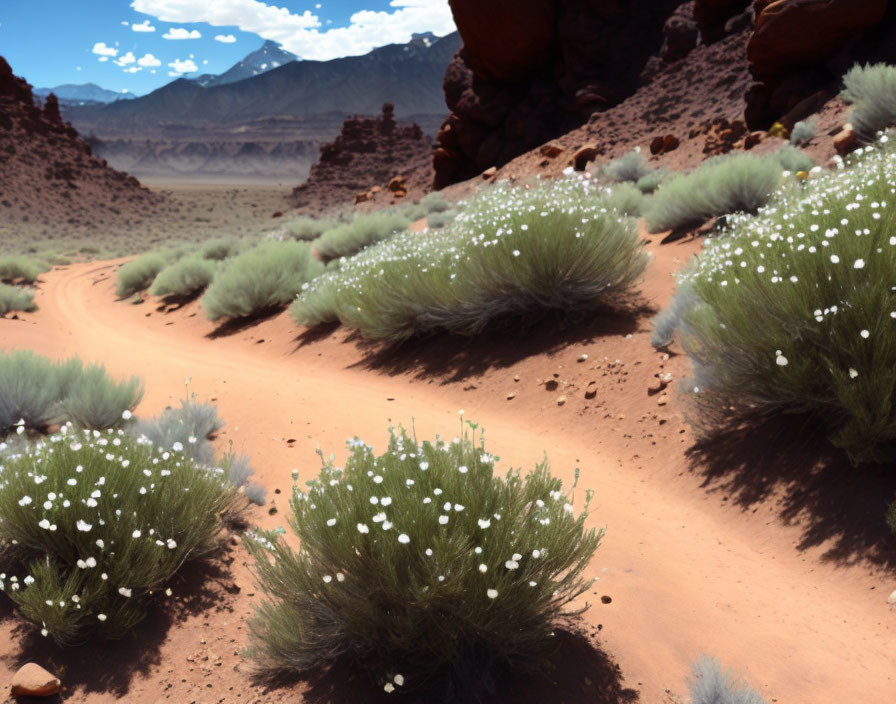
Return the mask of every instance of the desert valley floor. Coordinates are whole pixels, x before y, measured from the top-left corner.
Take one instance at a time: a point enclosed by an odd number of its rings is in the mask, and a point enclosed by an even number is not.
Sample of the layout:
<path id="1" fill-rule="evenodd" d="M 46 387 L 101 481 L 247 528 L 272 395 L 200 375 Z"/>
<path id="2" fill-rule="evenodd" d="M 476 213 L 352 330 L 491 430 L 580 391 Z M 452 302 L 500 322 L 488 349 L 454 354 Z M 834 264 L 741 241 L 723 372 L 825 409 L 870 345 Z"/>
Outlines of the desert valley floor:
<path id="1" fill-rule="evenodd" d="M 566 483 L 580 467 L 579 491 L 595 490 L 590 520 L 607 532 L 587 575 L 597 577 L 583 623 L 598 652 L 583 647 L 572 635 L 550 683 L 520 683 L 519 692 L 505 691 L 507 702 L 681 702 L 691 662 L 707 652 L 746 677 L 768 701 L 795 704 L 882 703 L 896 687 L 896 623 L 888 606 L 896 555 L 866 515 L 885 503 L 846 472 L 837 479 L 806 478 L 809 467 L 839 462 L 821 441 L 794 446 L 785 426 L 708 445 L 697 442 L 674 393 L 647 394 L 658 374 L 687 375 L 685 356 L 665 357 L 650 346 L 649 312 L 632 324 L 599 318 L 586 323 L 476 341 L 427 340 L 389 351 L 364 346 L 339 329 L 310 333 L 297 328 L 284 314 L 241 329 L 215 328 L 193 303 L 172 310 L 149 300 L 139 305 L 114 300 L 115 260 L 59 266 L 41 277 L 35 313 L 0 320 L 0 348 L 28 348 L 54 358 L 76 355 L 104 363 L 114 376 L 140 372 L 148 390 L 138 412 L 150 416 L 183 396 L 185 379 L 199 398 L 216 402 L 227 425 L 217 441 L 251 454 L 258 481 L 268 489 L 268 504 L 251 512 L 249 521 L 268 528 L 284 525 L 293 467 L 307 480 L 318 468 L 317 448 L 345 457 L 345 440 L 356 435 L 381 449 L 389 424 L 414 424 L 419 437 L 454 436 L 460 429 L 459 411 L 481 424 L 501 467 L 530 468 L 545 454 Z M 175 588 L 176 616 L 154 615 L 121 642 L 63 652 L 42 641 L 3 605 L 0 677 L 8 679 L 25 658 L 43 662 L 66 681 L 68 702 L 188 702 L 369 701 L 352 696 L 352 673 L 269 689 L 252 683 L 249 664 L 241 656 L 247 614 L 257 598 L 244 548 L 233 539 L 227 565 L 198 591 L 187 577 Z M 701 247 L 694 238 L 661 246 L 654 237 L 643 301 L 649 307 L 664 306 L 673 289 L 672 273 Z M 893 482 L 874 469 L 877 488 L 889 482 L 884 498 L 893 496 Z"/>

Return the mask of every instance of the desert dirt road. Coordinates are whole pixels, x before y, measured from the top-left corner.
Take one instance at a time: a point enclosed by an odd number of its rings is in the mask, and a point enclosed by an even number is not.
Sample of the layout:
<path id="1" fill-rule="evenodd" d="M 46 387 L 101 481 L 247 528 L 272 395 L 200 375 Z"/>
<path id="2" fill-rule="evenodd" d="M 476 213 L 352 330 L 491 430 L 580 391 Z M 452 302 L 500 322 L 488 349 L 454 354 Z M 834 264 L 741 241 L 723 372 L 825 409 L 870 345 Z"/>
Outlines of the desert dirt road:
<path id="1" fill-rule="evenodd" d="M 694 440 L 671 393 L 662 406 L 645 392 L 658 369 L 684 375 L 687 362 L 680 356 L 665 360 L 649 346 L 649 322 L 612 326 L 611 333 L 567 330 L 557 339 L 475 343 L 427 343 L 383 356 L 349 340 L 340 332 L 303 336 L 284 315 L 217 337 L 196 303 L 165 312 L 150 300 L 138 306 L 114 300 L 114 262 L 72 265 L 46 274 L 37 298 L 40 310 L 19 320 L 0 320 L 1 348 L 28 348 L 53 357 L 73 355 L 104 363 L 113 375 L 142 375 L 148 390 L 137 414 L 155 414 L 185 394 L 185 379 L 200 399 L 214 399 L 228 425 L 218 441 L 248 452 L 277 512 L 256 508 L 249 519 L 266 527 L 285 525 L 284 508 L 294 466 L 306 479 L 316 470 L 316 448 L 343 456 L 345 440 L 356 435 L 382 448 L 389 424 L 413 422 L 419 437 L 454 436 L 460 431 L 459 409 L 486 429 L 487 444 L 504 466 L 531 467 L 546 451 L 556 472 L 570 482 L 576 467 L 581 468 L 580 489 L 594 489 L 590 520 L 608 531 L 590 568 L 596 582 L 584 620 L 599 629 L 599 646 L 619 664 L 625 686 L 638 690 L 642 703 L 685 701 L 690 664 L 703 653 L 716 656 L 751 682 L 768 700 L 791 704 L 885 704 L 896 692 L 896 614 L 886 602 L 896 585 L 896 562 L 881 536 L 849 515 L 841 526 L 811 512 L 817 501 L 794 502 L 791 480 L 775 464 L 799 464 L 792 454 L 755 454 L 756 493 L 742 466 L 735 476 L 736 447 L 711 456 L 693 452 Z M 267 692 L 251 683 L 238 648 L 245 642 L 243 620 L 255 596 L 244 550 L 234 547 L 231 580 L 237 586 L 206 612 L 193 613 L 151 637 L 137 634 L 152 653 L 136 656 L 140 643 L 122 643 L 113 667 L 133 670 L 112 676 L 94 656 L 68 656 L 38 645 L 8 618 L 1 623 L 0 674 L 7 682 L 16 665 L 35 657 L 66 665 L 74 702 L 152 702 L 341 701 L 304 685 Z M 672 288 L 668 274 L 698 247 L 689 243 L 656 248 L 646 296 L 661 303 Z M 606 702 L 580 683 L 563 687 L 564 702 Z M 845 474 L 839 485 L 818 490 L 852 497 L 862 476 Z M 593 380 L 597 398 L 586 401 L 583 391 Z M 556 374 L 558 390 L 546 392 L 544 382 Z M 876 503 L 863 520 L 876 521 Z"/>

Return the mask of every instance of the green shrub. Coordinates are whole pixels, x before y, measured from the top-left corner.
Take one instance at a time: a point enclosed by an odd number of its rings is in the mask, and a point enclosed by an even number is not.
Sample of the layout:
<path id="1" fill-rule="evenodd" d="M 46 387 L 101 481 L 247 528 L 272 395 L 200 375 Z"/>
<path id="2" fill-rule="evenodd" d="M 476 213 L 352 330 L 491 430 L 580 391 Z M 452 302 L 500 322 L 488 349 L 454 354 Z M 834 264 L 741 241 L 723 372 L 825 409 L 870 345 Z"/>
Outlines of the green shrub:
<path id="1" fill-rule="evenodd" d="M 449 211 L 432 213 L 427 216 L 427 227 L 434 229 L 441 229 L 453 222 L 457 215 L 456 211 L 450 210 Z"/>
<path id="2" fill-rule="evenodd" d="M 802 188 L 783 192 L 757 216 L 732 218 L 727 233 L 708 241 L 694 269 L 680 278 L 684 291 L 694 301 L 686 305 L 678 327 L 679 337 L 694 366 L 693 398 L 699 423 L 710 431 L 742 416 L 786 412 L 811 414 L 828 427 L 833 444 L 846 450 L 854 461 L 883 461 L 893 458 L 896 433 L 896 299 L 891 279 L 896 266 L 896 210 L 891 197 L 896 187 L 896 168 L 891 154 L 872 150 L 852 167 L 811 180 Z"/>
<path id="3" fill-rule="evenodd" d="M 356 217 L 353 221 L 330 229 L 314 242 L 313 246 L 320 256 L 327 260 L 350 256 L 371 245 L 407 228 L 411 221 L 404 215 L 393 212 L 380 211 Z"/>
<path id="4" fill-rule="evenodd" d="M 26 283 L 34 283 L 42 272 L 48 271 L 49 267 L 35 259 L 30 257 L 19 255 L 9 255 L 5 256 L 0 256 L 0 281 L 20 281 Z"/>
<path id="5" fill-rule="evenodd" d="M 237 256 L 217 275 L 201 300 L 207 315 L 213 321 L 223 318 L 242 318 L 275 309 L 286 305 L 296 297 L 302 286 L 324 271 L 324 266 L 313 257 L 310 246 L 303 242 L 269 240 Z"/>
<path id="6" fill-rule="evenodd" d="M 530 188 L 494 187 L 474 197 L 451 226 L 439 231 L 400 234 L 347 260 L 310 284 L 290 309 L 298 324 L 312 325 L 336 319 L 371 339 L 395 341 L 438 330 L 474 335 L 496 322 L 518 321 L 529 322 L 550 314 L 591 313 L 625 306 L 631 299 L 632 289 L 644 271 L 646 261 L 634 222 L 607 210 L 606 195 L 584 179 L 571 178 Z"/>
<path id="7" fill-rule="evenodd" d="M 662 169 L 655 169 L 648 174 L 640 178 L 636 184 L 640 191 L 645 194 L 651 194 L 655 192 L 669 176 L 668 172 Z"/>
<path id="8" fill-rule="evenodd" d="M 202 243 L 198 250 L 198 256 L 203 259 L 217 261 L 222 261 L 229 258 L 237 253 L 241 244 L 236 238 L 230 237 L 211 239 Z"/>
<path id="9" fill-rule="evenodd" d="M 643 215 L 647 207 L 648 199 L 638 187 L 629 182 L 622 182 L 606 190 L 606 207 L 626 217 L 639 217 Z"/>
<path id="10" fill-rule="evenodd" d="M 57 363 L 28 351 L 0 352 L 0 437 L 12 430 L 20 420 L 24 420 L 24 427 L 42 431 L 53 423 L 71 421 L 91 429 L 104 429 L 121 424 L 123 413 L 133 411 L 143 395 L 142 384 L 135 378 L 117 383 L 110 379 L 101 365 L 85 365 L 77 357 Z"/>
<path id="11" fill-rule="evenodd" d="M 896 67 L 878 63 L 879 64 L 856 65 L 843 77 L 845 88 L 843 95 L 845 101 L 854 105 L 850 120 L 857 134 L 866 141 L 872 141 L 878 132 L 896 124 Z"/>
<path id="12" fill-rule="evenodd" d="M 317 239 L 328 230 L 333 228 L 335 225 L 331 220 L 323 219 L 316 219 L 308 217 L 299 217 L 287 223 L 285 227 L 288 235 L 296 240 L 305 241 L 312 241 Z"/>
<path id="13" fill-rule="evenodd" d="M 17 311 L 31 312 L 36 311 L 37 307 L 34 301 L 34 293 L 27 289 L 0 283 L 0 317 L 5 316 L 7 313 Z"/>
<path id="14" fill-rule="evenodd" d="M 152 252 L 141 256 L 121 266 L 117 273 L 117 285 L 116 292 L 119 298 L 126 298 L 150 287 L 158 274 L 164 269 L 168 261 L 167 257 L 160 253 Z"/>
<path id="15" fill-rule="evenodd" d="M 745 683 L 740 681 L 727 672 L 722 670 L 719 661 L 715 659 L 710 659 L 704 656 L 694 664 L 691 686 L 691 704 L 765 704 L 763 698 Z"/>
<path id="16" fill-rule="evenodd" d="M 635 183 L 651 174 L 653 170 L 649 165 L 645 157 L 639 149 L 635 149 L 622 156 L 611 161 L 604 167 L 603 172 L 606 177 L 613 181 L 620 182 L 628 182 Z"/>
<path id="17" fill-rule="evenodd" d="M 814 118 L 806 121 L 798 121 L 794 126 L 790 135 L 790 143 L 794 146 L 801 146 L 809 143 L 815 137 L 816 131 L 816 122 Z"/>
<path id="18" fill-rule="evenodd" d="M 188 457 L 132 440 L 121 431 L 77 432 L 66 426 L 60 434 L 4 461 L 0 486 L 0 539 L 3 573 L 0 584 L 25 618 L 41 627 L 41 632 L 63 646 L 83 642 L 92 637 L 120 638 L 145 616 L 149 603 L 163 598 L 163 591 L 185 562 L 205 556 L 218 545 L 222 514 L 235 510 L 236 494 L 217 473 L 196 467 Z"/>
<path id="19" fill-rule="evenodd" d="M 397 211 L 410 222 L 439 215 L 450 210 L 453 204 L 449 201 L 439 192 L 431 192 L 421 199 L 419 203 L 406 205 Z"/>
<path id="20" fill-rule="evenodd" d="M 197 295 L 208 287 L 214 278 L 217 268 L 217 262 L 195 256 L 191 256 L 179 260 L 163 269 L 156 277 L 149 289 L 149 293 L 154 296 L 176 296 L 187 297 Z"/>
<path id="21" fill-rule="evenodd" d="M 653 232 L 700 224 L 713 217 L 740 212 L 754 213 L 765 204 L 782 182 L 782 167 L 774 156 L 759 156 L 741 153 L 709 159 L 689 174 L 672 177 L 661 185 L 653 196 L 646 217 L 648 228 Z"/>
<path id="22" fill-rule="evenodd" d="M 260 533 L 246 544 L 256 560 L 255 573 L 266 598 L 250 621 L 251 655 L 263 673 L 301 673 L 347 656 L 390 692 L 395 686 L 411 689 L 453 680 L 454 687 L 476 687 L 492 664 L 537 664 L 551 646 L 552 629 L 568 603 L 589 589 L 583 574 L 603 534 L 585 527 L 587 508 L 577 516 L 559 480 L 551 477 L 545 460 L 524 477 L 512 469 L 504 478 L 495 475 L 493 458 L 472 438 L 418 443 L 403 430 L 393 431 L 387 452 L 379 457 L 358 439 L 349 443 L 350 455 L 343 471 L 327 462 L 305 492 L 296 488 L 291 501 L 291 525 L 303 548 L 297 554 L 276 531 Z"/>
<path id="23" fill-rule="evenodd" d="M 808 154 L 802 150 L 789 144 L 784 144 L 771 156 L 776 159 L 783 169 L 792 173 L 804 172 L 808 173 L 816 164 Z"/>

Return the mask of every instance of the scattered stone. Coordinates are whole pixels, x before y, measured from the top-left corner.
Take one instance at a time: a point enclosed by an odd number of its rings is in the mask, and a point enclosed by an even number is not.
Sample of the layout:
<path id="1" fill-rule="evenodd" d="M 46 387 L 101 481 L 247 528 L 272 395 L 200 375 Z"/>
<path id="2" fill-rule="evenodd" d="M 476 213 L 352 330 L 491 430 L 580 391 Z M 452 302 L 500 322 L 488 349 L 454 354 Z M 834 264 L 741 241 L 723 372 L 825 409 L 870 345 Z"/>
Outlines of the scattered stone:
<path id="1" fill-rule="evenodd" d="M 356 193 L 354 203 L 355 205 L 366 202 L 370 199 L 368 192 L 364 192 L 360 193 Z"/>
<path id="2" fill-rule="evenodd" d="M 275 219 L 283 217 L 284 213 L 281 211 L 277 211 L 273 213 L 271 217 Z"/>
<path id="3" fill-rule="evenodd" d="M 661 379 L 657 379 L 647 390 L 648 396 L 653 396 L 665 390 L 668 384 Z"/>
<path id="4" fill-rule="evenodd" d="M 576 171 L 584 171 L 588 163 L 596 159 L 598 154 L 598 150 L 596 146 L 591 144 L 580 147 L 574 154 L 573 157 L 573 166 Z"/>
<path id="5" fill-rule="evenodd" d="M 404 177 L 400 176 L 396 176 L 391 179 L 388 184 L 388 190 L 394 193 L 407 190 Z"/>
<path id="6" fill-rule="evenodd" d="M 597 393 L 597 387 L 595 382 L 591 382 L 586 389 L 585 394 L 585 398 L 590 400 L 596 397 Z"/>
<path id="7" fill-rule="evenodd" d="M 549 159 L 554 159 L 565 151 L 565 148 L 556 141 L 552 141 L 543 145 L 540 149 L 541 154 Z"/>
<path id="8" fill-rule="evenodd" d="M 557 389 L 559 385 L 557 379 L 549 379 L 544 382 L 545 389 L 549 391 L 553 391 Z"/>
<path id="9" fill-rule="evenodd" d="M 663 148 L 663 144 L 664 140 L 662 136 L 658 136 L 653 138 L 650 145 L 650 150 L 651 154 L 656 155 L 660 154 Z"/>
<path id="10" fill-rule="evenodd" d="M 561 406 L 565 405 L 567 398 L 565 395 L 561 395 L 561 396 L 557 398 L 557 406 Z"/>
<path id="11" fill-rule="evenodd" d="M 15 697 L 29 696 L 44 697 L 53 696 L 61 691 L 61 684 L 60 680 L 42 667 L 34 663 L 27 663 L 18 670 L 13 677 L 11 689 L 11 695 Z"/>
<path id="12" fill-rule="evenodd" d="M 749 150 L 761 143 L 765 135 L 762 131 L 755 131 L 748 134 L 744 139 L 744 149 Z"/>
<path id="13" fill-rule="evenodd" d="M 657 404 L 659 406 L 663 406 L 667 405 L 668 401 L 668 397 L 664 394 L 658 399 Z"/>
<path id="14" fill-rule="evenodd" d="M 895 607 L 896 607 L 896 590 L 894 590 L 890 595 L 888 599 L 887 603 Z"/>
<path id="15" fill-rule="evenodd" d="M 514 378 L 514 382 L 519 382 L 520 380 L 520 379 L 519 375 L 515 375 Z"/>
<path id="16" fill-rule="evenodd" d="M 676 136 L 672 134 L 667 134 L 663 139 L 663 145 L 662 152 L 667 153 L 676 150 L 680 145 L 680 140 Z"/>
<path id="17" fill-rule="evenodd" d="M 844 156 L 858 148 L 860 146 L 858 138 L 851 124 L 847 123 L 839 133 L 834 137 L 833 144 L 837 152 L 840 156 Z"/>
<path id="18" fill-rule="evenodd" d="M 272 506 L 268 511 L 269 515 L 275 515 L 278 511 L 277 507 L 276 506 Z"/>
<path id="19" fill-rule="evenodd" d="M 507 394 L 506 399 L 509 400 L 513 400 L 515 397 L 515 393 L 511 392 L 512 393 Z"/>
<path id="20" fill-rule="evenodd" d="M 495 177 L 497 173 L 497 167 L 493 166 L 482 172 L 482 178 L 485 180 L 491 179 Z"/>
<path id="21" fill-rule="evenodd" d="M 601 596 L 601 602 L 604 604 L 609 604 L 612 602 L 612 598 L 608 595 L 605 595 Z"/>
<path id="22" fill-rule="evenodd" d="M 585 353 L 584 353 L 578 357 L 577 362 L 580 363 L 587 361 L 588 357 L 589 356 Z"/>

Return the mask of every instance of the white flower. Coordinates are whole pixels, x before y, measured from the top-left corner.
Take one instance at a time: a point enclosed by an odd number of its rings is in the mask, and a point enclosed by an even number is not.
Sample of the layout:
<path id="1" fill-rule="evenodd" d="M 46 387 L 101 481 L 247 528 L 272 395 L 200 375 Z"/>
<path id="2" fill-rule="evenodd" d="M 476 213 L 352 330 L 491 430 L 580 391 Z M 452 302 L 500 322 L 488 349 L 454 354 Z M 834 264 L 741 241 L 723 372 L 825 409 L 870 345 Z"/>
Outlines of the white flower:
<path id="1" fill-rule="evenodd" d="M 179 452 L 183 451 L 183 445 L 181 442 L 177 441 L 178 442 L 173 443 L 172 448 L 174 451 Z"/>
<path id="2" fill-rule="evenodd" d="M 87 523 L 82 520 L 78 520 L 76 524 L 77 529 L 82 532 L 88 532 L 93 528 L 92 524 Z"/>
<path id="3" fill-rule="evenodd" d="M 98 539 L 95 544 L 101 549 L 105 548 L 104 547 L 104 542 L 102 539 Z"/>
<path id="4" fill-rule="evenodd" d="M 23 580 L 25 584 L 30 586 L 30 585 L 34 583 L 35 580 L 33 576 L 29 575 L 28 575 Z"/>
<path id="5" fill-rule="evenodd" d="M 468 471 L 468 467 L 464 465 L 462 465 L 458 467 L 458 471 L 462 474 L 466 474 Z"/>
<path id="6" fill-rule="evenodd" d="M 330 527 L 334 526 L 336 523 L 337 522 L 335 518 L 332 518 L 327 520 L 327 526 Z"/>
<path id="7" fill-rule="evenodd" d="M 514 257 L 519 257 L 521 253 L 520 252 L 520 251 L 515 249 L 512 253 Z"/>
<path id="8" fill-rule="evenodd" d="M 505 562 L 505 567 L 509 570 L 514 570 L 518 568 L 519 567 L 519 563 L 517 561 L 513 560 L 507 560 L 509 561 Z"/>
<path id="9" fill-rule="evenodd" d="M 856 378 L 858 375 L 857 369 L 851 368 L 849 370 L 849 374 L 850 378 Z"/>
<path id="10" fill-rule="evenodd" d="M 50 523 L 47 519 L 43 519 L 38 523 L 39 527 L 40 527 L 46 530 L 50 529 Z"/>
<path id="11" fill-rule="evenodd" d="M 373 477 L 373 479 L 374 483 L 379 484 L 383 482 L 383 477 L 379 475 Z"/>
<path id="12" fill-rule="evenodd" d="M 380 504 L 380 505 L 384 506 L 388 506 L 391 505 L 392 501 L 391 497 L 385 497 L 381 499 Z"/>
<path id="13" fill-rule="evenodd" d="M 67 480 L 67 484 L 70 486 L 74 486 L 77 484 L 77 480 L 75 478 L 71 478 Z"/>
<path id="14" fill-rule="evenodd" d="M 831 255 L 830 257 L 830 261 L 835 264 L 839 263 L 840 259 L 839 256 L 835 255 Z"/>
<path id="15" fill-rule="evenodd" d="M 345 574 L 341 572 L 337 572 L 336 577 L 338 582 L 343 582 L 345 579 Z"/>
<path id="16" fill-rule="evenodd" d="M 536 550 L 538 549 L 534 550 L 533 549 L 532 556 L 537 559 L 538 558 L 542 555 L 541 554 L 540 550 Z"/>
<path id="17" fill-rule="evenodd" d="M 131 411 L 126 409 L 122 413 L 122 419 L 127 421 L 131 419 L 132 415 Z"/>
<path id="18" fill-rule="evenodd" d="M 777 365 L 782 367 L 787 366 L 789 362 L 787 358 L 781 354 L 779 353 L 776 358 L 776 363 Z"/>
<path id="19" fill-rule="evenodd" d="M 458 504 L 454 504 L 454 509 L 456 512 L 460 512 L 464 511 L 465 507 L 462 505 Z"/>
<path id="20" fill-rule="evenodd" d="M 170 549 L 176 549 L 177 545 L 176 541 L 172 539 L 168 539 L 166 542 L 167 547 Z"/>
<path id="21" fill-rule="evenodd" d="M 479 568 L 478 568 L 481 573 L 486 573 L 487 571 L 487 565 L 483 563 L 479 565 Z"/>
<path id="22" fill-rule="evenodd" d="M 395 691 L 395 687 L 391 682 L 387 682 L 384 686 L 384 688 L 385 692 L 390 693 L 390 694 Z"/>
<path id="23" fill-rule="evenodd" d="M 426 471 L 429 467 L 429 463 L 425 461 L 421 462 L 420 462 L 419 466 L 422 471 Z"/>
<path id="24" fill-rule="evenodd" d="M 26 506 L 32 503 L 32 499 L 31 497 L 26 495 L 21 498 L 17 503 L 21 506 Z"/>
<path id="25" fill-rule="evenodd" d="M 132 594 L 132 590 L 128 588 L 122 587 L 118 588 L 118 593 L 127 598 L 130 598 Z"/>
<path id="26" fill-rule="evenodd" d="M 323 578 L 324 583 L 328 583 L 327 584 L 331 583 L 333 578 L 329 575 L 325 575 Z"/>
<path id="27" fill-rule="evenodd" d="M 132 532 L 132 538 L 136 539 L 141 537 L 142 534 L 140 530 L 136 529 Z"/>
<path id="28" fill-rule="evenodd" d="M 403 686 L 405 681 L 403 676 L 400 674 L 396 674 L 393 679 L 394 683 L 398 686 Z"/>
<path id="29" fill-rule="evenodd" d="M 854 263 L 854 268 L 857 269 L 863 269 L 865 265 L 865 263 L 864 259 L 859 258 L 861 259 L 857 259 Z"/>
<path id="30" fill-rule="evenodd" d="M 101 613 L 97 617 L 99 621 L 106 621 L 107 617 L 106 615 Z"/>
<path id="31" fill-rule="evenodd" d="M 365 534 L 369 533 L 369 528 L 367 525 L 362 523 L 358 523 L 357 525 L 357 529 L 360 533 Z"/>
<path id="32" fill-rule="evenodd" d="M 861 337 L 865 339 L 869 338 L 870 334 L 870 330 L 864 329 L 860 332 Z"/>
<path id="33" fill-rule="evenodd" d="M 449 521 L 449 517 L 446 515 L 440 515 L 438 521 L 440 525 L 446 525 Z"/>
<path id="34" fill-rule="evenodd" d="M 404 544 L 408 544 L 410 541 L 409 535 L 403 533 L 398 536 L 398 542 Z"/>
<path id="35" fill-rule="evenodd" d="M 498 595 L 498 591 L 495 589 L 489 589 L 488 588 L 487 593 L 488 598 L 492 599 L 496 599 Z"/>
<path id="36" fill-rule="evenodd" d="M 381 512 L 375 515 L 374 515 L 372 519 L 374 523 L 377 523 L 385 521 L 387 516 L 386 516 L 385 512 Z"/>
<path id="37" fill-rule="evenodd" d="M 484 530 L 490 527 L 491 523 L 490 519 L 479 519 L 478 522 L 479 528 Z"/>
<path id="38" fill-rule="evenodd" d="M 382 525 L 382 529 L 385 530 L 390 530 L 393 525 L 392 523 L 388 521 L 384 521 Z"/>

